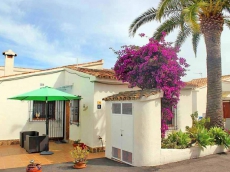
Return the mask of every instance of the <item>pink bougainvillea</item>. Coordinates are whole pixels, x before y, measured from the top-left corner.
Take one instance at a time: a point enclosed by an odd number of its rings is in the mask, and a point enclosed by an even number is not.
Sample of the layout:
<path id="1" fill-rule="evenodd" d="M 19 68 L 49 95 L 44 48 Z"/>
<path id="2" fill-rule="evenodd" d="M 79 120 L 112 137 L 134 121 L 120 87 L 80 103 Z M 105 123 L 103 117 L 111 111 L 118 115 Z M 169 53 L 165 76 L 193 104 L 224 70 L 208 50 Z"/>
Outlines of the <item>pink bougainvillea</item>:
<path id="1" fill-rule="evenodd" d="M 176 108 L 179 98 L 180 91 L 184 84 L 182 80 L 181 82 L 181 77 L 185 76 L 185 72 L 187 67 L 189 66 L 184 58 L 179 58 L 177 54 L 180 49 L 172 47 L 171 43 L 166 42 L 164 39 L 165 34 L 164 32 L 160 41 L 157 41 L 151 38 L 147 44 L 141 47 L 135 46 L 123 46 L 122 50 L 115 52 L 119 56 L 117 61 L 114 67 L 115 72 L 118 79 L 124 82 L 129 82 L 129 87 L 138 87 L 142 89 L 150 89 L 155 88 L 163 91 L 164 95 L 162 99 L 162 122 L 161 126 L 162 136 L 164 138 L 165 132 L 168 128 L 165 122 L 173 117 L 172 107 Z M 145 36 L 144 34 L 140 34 L 141 38 Z"/>

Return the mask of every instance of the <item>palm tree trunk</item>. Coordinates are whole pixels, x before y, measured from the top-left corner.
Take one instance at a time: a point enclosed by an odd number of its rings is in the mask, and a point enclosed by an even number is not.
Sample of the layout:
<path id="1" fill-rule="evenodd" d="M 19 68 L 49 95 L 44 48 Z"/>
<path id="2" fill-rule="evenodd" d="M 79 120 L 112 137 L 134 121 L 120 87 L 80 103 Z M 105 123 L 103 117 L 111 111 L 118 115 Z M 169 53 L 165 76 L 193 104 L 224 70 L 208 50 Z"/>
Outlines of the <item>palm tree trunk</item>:
<path id="1" fill-rule="evenodd" d="M 221 46 L 220 42 L 222 30 L 216 29 L 207 32 L 203 32 L 205 40 L 207 56 L 207 96 L 206 113 L 206 117 L 210 117 L 210 122 L 207 127 L 209 128 L 213 126 L 217 126 L 223 128 L 223 119 L 222 98 L 222 83 L 221 79 L 222 75 L 221 66 Z"/>

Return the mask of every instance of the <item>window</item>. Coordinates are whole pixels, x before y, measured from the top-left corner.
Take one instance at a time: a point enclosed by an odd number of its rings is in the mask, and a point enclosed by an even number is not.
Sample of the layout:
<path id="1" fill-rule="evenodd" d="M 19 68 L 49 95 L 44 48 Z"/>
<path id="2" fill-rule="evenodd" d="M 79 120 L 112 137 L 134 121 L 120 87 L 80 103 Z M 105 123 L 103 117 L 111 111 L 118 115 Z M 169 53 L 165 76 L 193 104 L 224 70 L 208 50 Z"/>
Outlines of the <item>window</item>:
<path id="1" fill-rule="evenodd" d="M 169 130 L 176 130 L 177 128 L 177 109 L 172 107 L 173 117 L 172 119 L 166 121 L 166 125 L 167 125 Z"/>
<path id="2" fill-rule="evenodd" d="M 71 110 L 72 122 L 75 123 L 79 124 L 79 100 L 72 100 L 71 103 Z"/>
<path id="3" fill-rule="evenodd" d="M 119 114 L 128 115 L 132 115 L 132 103 L 112 103 L 112 114 Z"/>
<path id="4" fill-rule="evenodd" d="M 112 113 L 115 114 L 121 114 L 121 103 L 113 103 L 112 106 Z"/>
<path id="5" fill-rule="evenodd" d="M 45 120 L 46 116 L 46 102 L 44 101 L 33 101 L 32 119 L 35 120 Z M 49 119 L 55 119 L 55 101 L 52 101 L 48 102 L 48 113 Z"/>
<path id="6" fill-rule="evenodd" d="M 122 103 L 122 114 L 131 115 L 132 115 L 132 103 Z"/>

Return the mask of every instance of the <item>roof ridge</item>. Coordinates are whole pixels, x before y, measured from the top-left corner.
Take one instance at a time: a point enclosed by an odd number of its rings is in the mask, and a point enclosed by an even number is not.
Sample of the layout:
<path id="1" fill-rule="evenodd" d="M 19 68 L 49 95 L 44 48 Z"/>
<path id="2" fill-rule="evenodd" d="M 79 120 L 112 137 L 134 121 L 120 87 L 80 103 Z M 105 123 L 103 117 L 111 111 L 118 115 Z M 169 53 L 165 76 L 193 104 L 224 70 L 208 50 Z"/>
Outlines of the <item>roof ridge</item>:
<path id="1" fill-rule="evenodd" d="M 91 62 L 82 63 L 78 64 L 74 64 L 68 65 L 66 66 L 78 66 L 81 65 L 79 66 L 86 65 L 102 62 L 103 64 L 103 59 L 100 60 Z"/>

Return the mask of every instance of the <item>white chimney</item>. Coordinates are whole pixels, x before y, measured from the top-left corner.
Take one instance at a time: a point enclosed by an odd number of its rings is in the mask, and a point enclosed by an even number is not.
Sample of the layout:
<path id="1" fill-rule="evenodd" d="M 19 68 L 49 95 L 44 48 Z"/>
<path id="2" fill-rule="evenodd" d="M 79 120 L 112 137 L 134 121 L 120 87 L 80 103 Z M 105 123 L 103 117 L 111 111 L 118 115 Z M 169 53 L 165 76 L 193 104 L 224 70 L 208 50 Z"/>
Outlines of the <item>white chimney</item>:
<path id="1" fill-rule="evenodd" d="M 10 75 L 14 74 L 14 57 L 18 55 L 11 50 L 6 50 L 8 51 L 3 52 L 3 54 L 5 57 L 5 62 L 4 73 L 5 77 L 6 75 Z"/>

